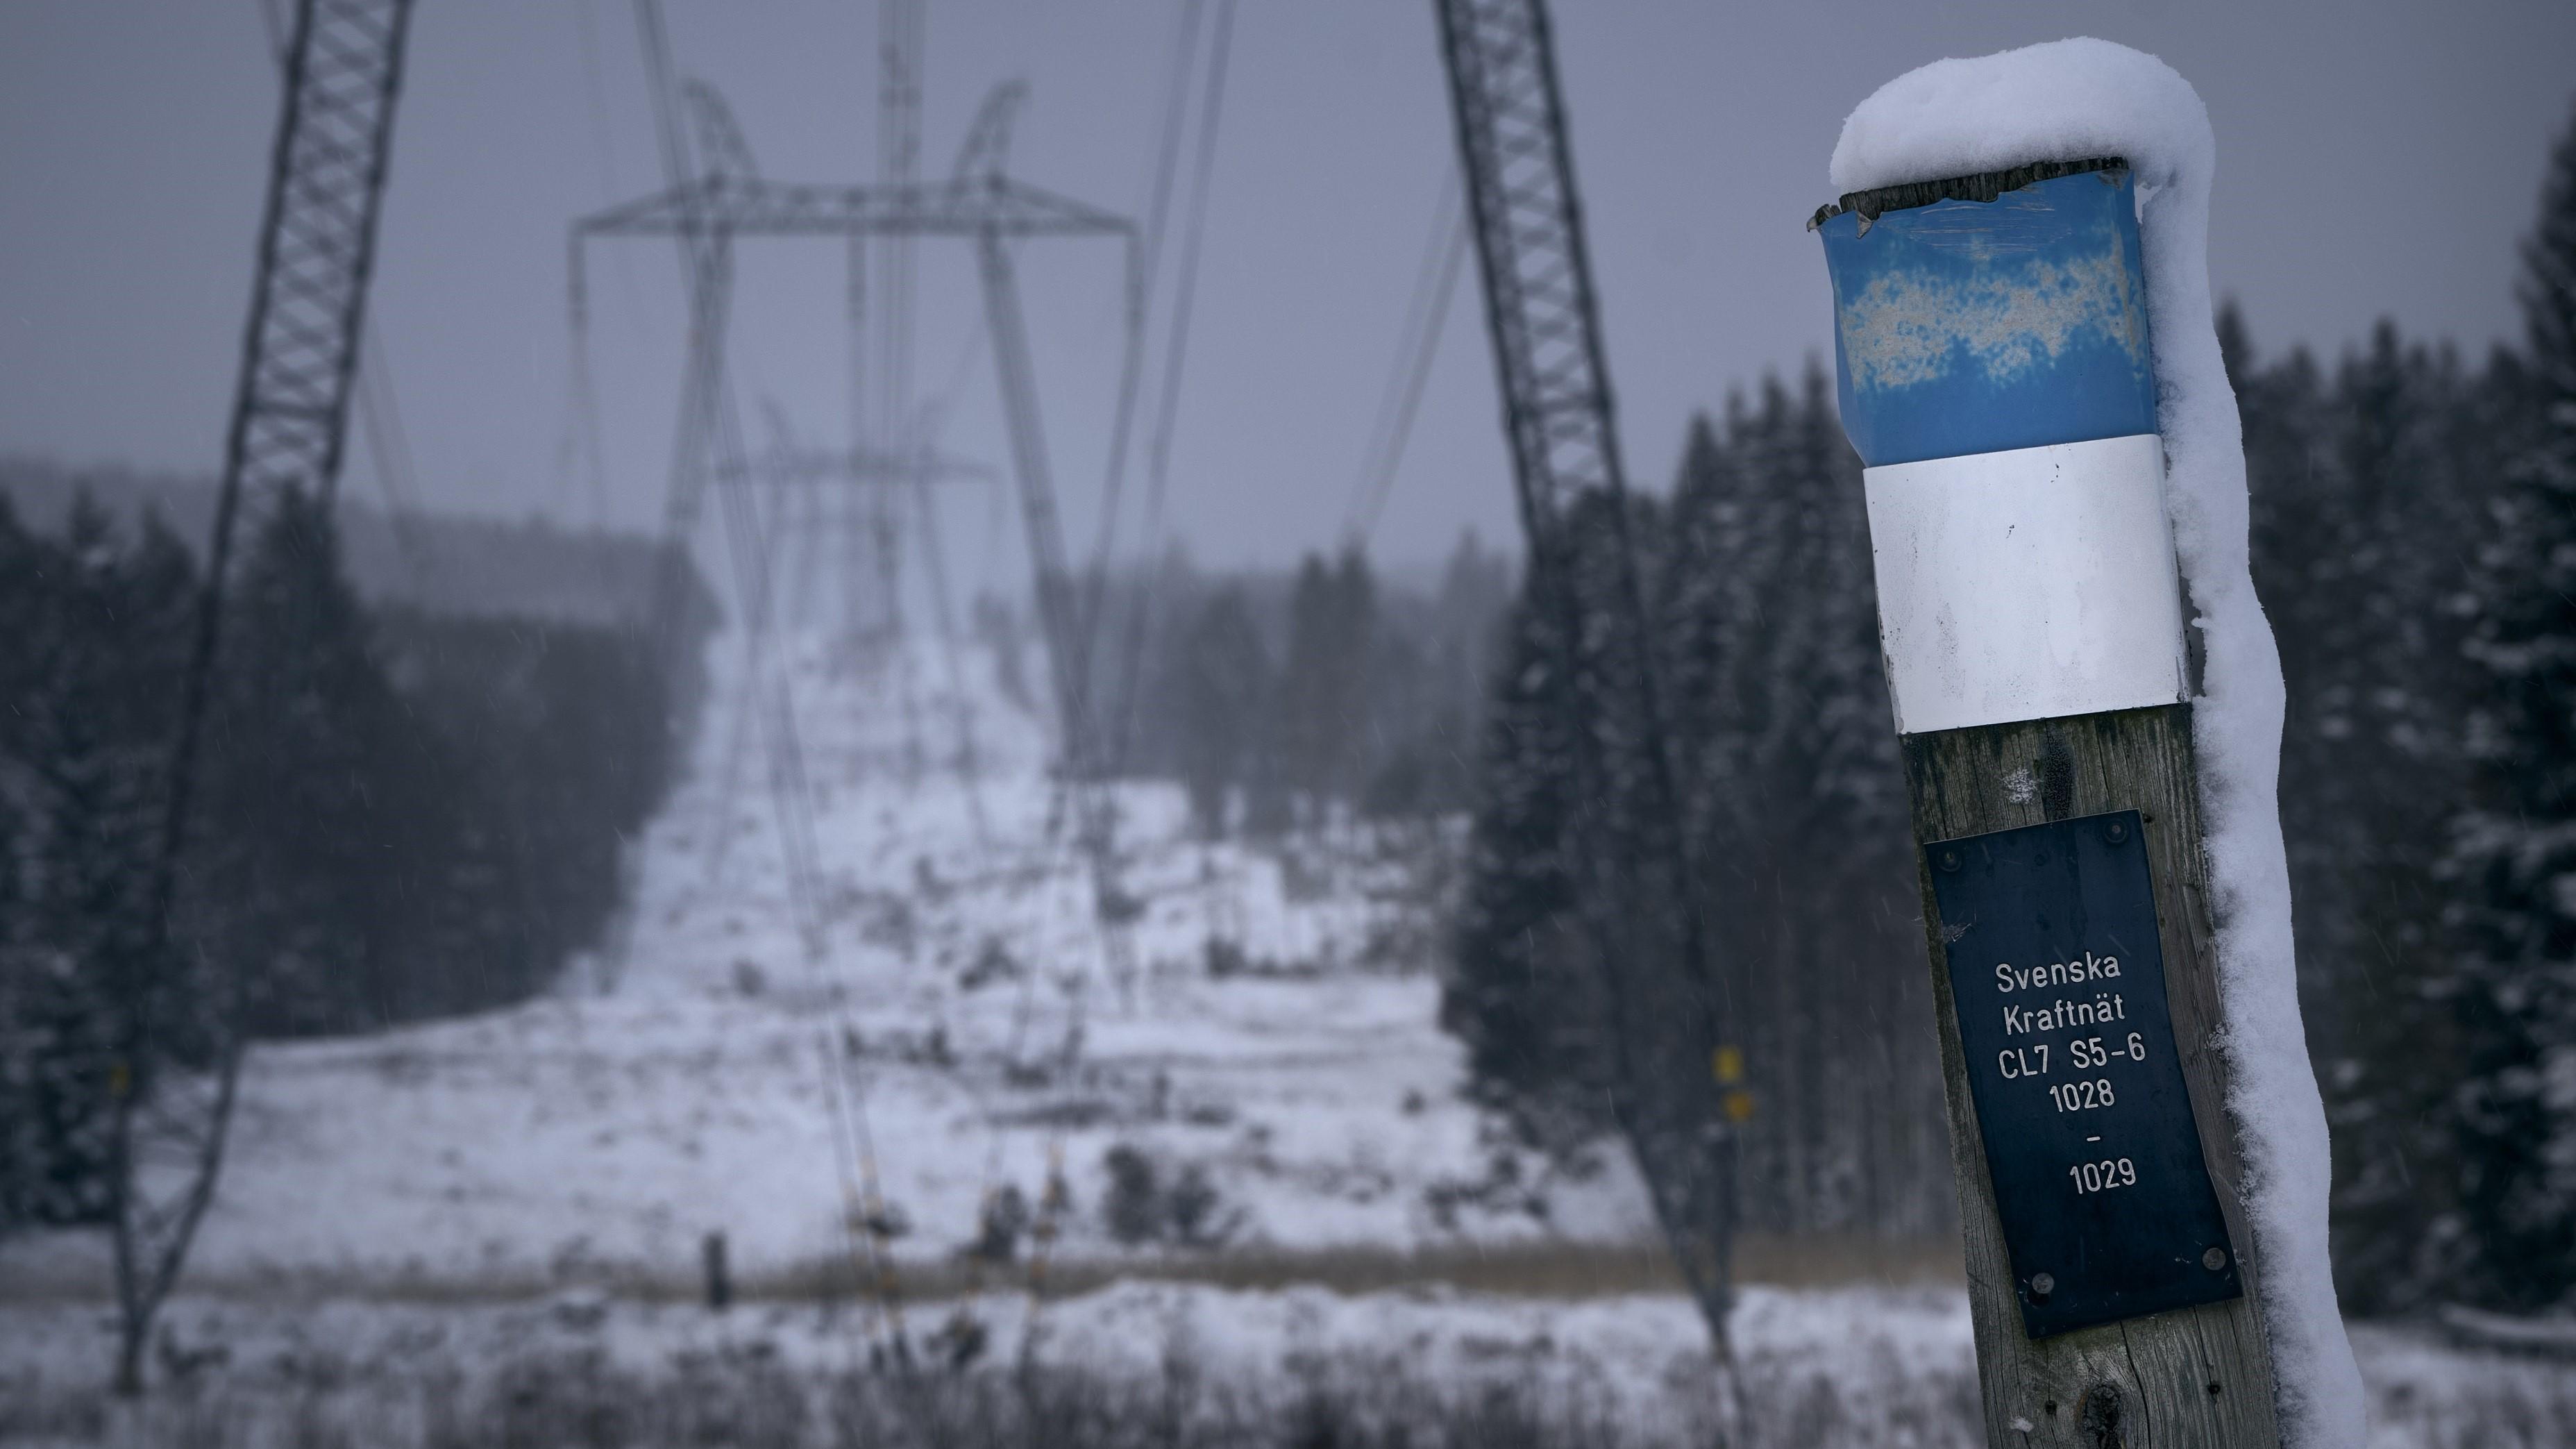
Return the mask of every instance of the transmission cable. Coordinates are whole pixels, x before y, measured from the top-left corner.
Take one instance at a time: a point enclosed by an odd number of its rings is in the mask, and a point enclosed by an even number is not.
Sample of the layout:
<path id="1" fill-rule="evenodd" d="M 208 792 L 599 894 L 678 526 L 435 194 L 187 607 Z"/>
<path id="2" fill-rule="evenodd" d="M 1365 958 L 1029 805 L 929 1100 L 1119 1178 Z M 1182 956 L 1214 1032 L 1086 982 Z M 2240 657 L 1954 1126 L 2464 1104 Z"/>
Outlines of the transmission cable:
<path id="1" fill-rule="evenodd" d="M 1446 318 L 1470 243 L 1460 180 L 1454 168 L 1449 169 L 1415 283 L 1393 364 L 1345 522 L 1345 540 L 1354 547 L 1365 547 L 1388 501 L 1445 328 Z"/>
<path id="2" fill-rule="evenodd" d="M 811 801 L 798 740 L 787 671 L 781 670 L 771 711 L 764 712 L 771 752 L 771 782 L 790 894 L 809 972 L 826 978 L 843 1041 L 825 1090 L 847 1094 L 854 1109 L 863 1104 L 863 1084 L 854 1078 L 850 1062 L 847 993 L 825 944 L 815 906 Z M 704 371 L 696 403 L 683 418 L 682 448 L 713 446 L 716 453 L 715 479 L 735 565 L 738 593 L 745 602 L 747 688 L 761 688 L 768 577 L 757 517 L 747 515 L 740 419 L 714 353 L 701 353 L 691 363 Z M 647 79 L 666 176 L 676 189 L 690 186 L 689 152 L 677 115 L 669 48 L 658 0 L 637 0 L 634 7 L 647 67 Z M 675 237 L 683 285 L 697 317 L 707 316 L 702 288 L 728 284 L 723 244 L 686 231 Z M 892 1286 L 890 1251 L 883 1239 L 875 1157 L 868 1151 L 859 1162 L 867 1236 L 881 1291 Z M 905 1352 L 898 1306 L 889 1296 L 880 1305 L 890 1315 L 898 1354 Z M 682 467 L 703 466 L 704 454 L 682 453 Z M 836 1126 L 833 1150 L 846 1153 L 851 1144 Z M 712 424 L 712 439 L 695 432 L 701 422 Z M 714 338 L 698 337 L 700 348 L 713 347 Z M 724 486 L 728 471 L 739 486 Z"/>
<path id="3" fill-rule="evenodd" d="M 1147 562 L 1126 621 L 1120 711 L 1109 742 L 1108 761 L 1113 776 L 1124 766 L 1135 717 L 1149 614 L 1159 589 L 1151 561 L 1161 539 L 1168 484 L 1171 444 L 1175 430 L 1211 193 L 1236 5 L 1235 0 L 1224 0 L 1217 13 L 1195 156 L 1190 215 L 1184 239 L 1148 461 L 1148 480 L 1140 554 Z"/>
<path id="4" fill-rule="evenodd" d="M 1149 462 L 1143 540 L 1149 552 L 1159 537 L 1168 477 L 1169 451 L 1198 279 L 1236 1 L 1224 0 L 1216 16 L 1195 155 L 1191 212 L 1185 233 Z M 1046 1177 L 1032 1233 L 1033 1244 L 1028 1276 L 1029 1314 L 1022 1352 L 1029 1353 L 1037 1341 L 1047 1269 L 1060 1217 L 1071 1205 L 1063 1174 L 1065 1125 L 1051 1123 L 1046 1144 Z M 1134 716 L 1150 585 L 1140 588 L 1127 617 L 1125 668 L 1117 728 L 1112 729 L 1105 760 L 1107 777 L 1114 779 L 1124 758 L 1128 724 Z M 1068 1063 L 1080 1044 L 1086 994 L 1077 989 L 1069 1008 L 1064 1052 Z"/>
<path id="5" fill-rule="evenodd" d="M 1075 628 L 1087 642 L 1096 629 L 1122 508 L 1130 433 L 1146 362 L 1144 338 L 1151 301 L 1157 282 L 1168 211 L 1176 177 L 1204 0 L 1184 0 L 1164 90 L 1160 138 L 1135 270 L 1130 278 L 1125 322 L 1128 333 L 1104 489 L 1084 607 Z"/>

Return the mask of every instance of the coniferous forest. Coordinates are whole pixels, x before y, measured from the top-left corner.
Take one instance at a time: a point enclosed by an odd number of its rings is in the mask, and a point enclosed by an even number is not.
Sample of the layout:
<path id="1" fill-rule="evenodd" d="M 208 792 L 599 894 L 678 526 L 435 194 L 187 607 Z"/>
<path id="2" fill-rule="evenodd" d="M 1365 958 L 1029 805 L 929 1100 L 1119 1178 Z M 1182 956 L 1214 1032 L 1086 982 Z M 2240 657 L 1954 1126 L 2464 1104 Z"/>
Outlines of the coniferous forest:
<path id="1" fill-rule="evenodd" d="M 115 1101 L 156 1074 L 206 1070 L 223 1031 L 267 1039 L 365 1030 L 519 1001 L 550 984 L 572 950 L 599 943 L 624 889 L 622 850 L 668 789 L 678 745 L 669 722 L 688 707 L 671 674 L 631 630 L 521 618 L 450 616 L 366 605 L 349 586 L 332 517 L 312 498 L 292 489 L 276 497 L 236 564 L 221 646 L 226 663 L 193 780 L 196 804 L 164 943 L 150 932 L 178 691 L 198 614 L 200 562 L 154 512 L 123 520 L 79 497 L 57 533 L 33 530 L 0 498 L 0 697 L 0 946 L 0 1227 L 88 1222 L 107 1212 L 106 1118 Z"/>
<path id="2" fill-rule="evenodd" d="M 2472 361 L 2381 327 L 2345 356 L 2262 350 L 2232 308 L 2219 320 L 2249 460 L 2255 578 L 2279 642 L 2288 694 L 2279 795 L 2292 872 L 2304 1017 L 2335 1140 L 2332 1246 L 2347 1310 L 2382 1314 L 2465 1300 L 2524 1310 L 2560 1300 L 2576 1282 L 2576 130 L 2559 143 L 2524 259 L 2524 343 Z M 1879 666 L 1859 463 L 1843 442 L 1825 377 L 1812 365 L 1793 385 L 1774 379 L 1691 426 L 1670 494 L 1638 500 L 1677 738 L 1723 971 L 1721 1013 L 1742 1048 L 1757 1110 L 1744 1129 L 1743 1214 L 1753 1228 L 1913 1233 L 1953 1212 L 1906 803 Z M 1606 1013 L 1575 922 L 1562 857 L 1569 803 L 1544 612 L 1522 599 L 1510 613 L 1481 743 L 1470 866 L 1444 1017 L 1465 1039 L 1483 1090 L 1556 1139 L 1608 1130 Z"/>

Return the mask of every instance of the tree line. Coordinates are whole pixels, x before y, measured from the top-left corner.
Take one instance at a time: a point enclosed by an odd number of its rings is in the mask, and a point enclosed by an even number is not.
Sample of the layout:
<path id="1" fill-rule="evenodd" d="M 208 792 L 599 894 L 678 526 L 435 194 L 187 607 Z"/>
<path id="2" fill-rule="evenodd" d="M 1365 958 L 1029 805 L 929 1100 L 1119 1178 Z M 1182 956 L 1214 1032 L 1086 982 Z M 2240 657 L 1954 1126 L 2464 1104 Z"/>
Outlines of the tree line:
<path id="1" fill-rule="evenodd" d="M 1196 829 L 1207 838 L 1313 828 L 1346 817 L 1411 818 L 1457 813 L 1469 805 L 1475 735 L 1495 626 L 1511 596 L 1513 566 L 1469 531 L 1428 586 L 1382 577 L 1358 548 L 1308 554 L 1292 572 L 1206 574 L 1176 555 L 1148 576 L 1122 580 L 1108 591 L 1110 619 L 1141 603 L 1154 626 L 1138 648 L 1108 655 L 1099 670 L 1121 771 L 1180 780 L 1187 792 Z"/>
<path id="2" fill-rule="evenodd" d="M 2403 1313 L 2443 1299 L 2536 1309 L 2576 1293 L 2576 130 L 2557 146 L 2521 274 L 2525 339 L 2475 364 L 2379 325 L 2366 344 L 2327 366 L 2303 348 L 2261 359 L 2233 308 L 2219 322 L 2247 442 L 2255 579 L 2280 643 L 2289 701 L 2280 782 L 2307 1031 L 2334 1132 L 2332 1247 L 2348 1309 Z M 1720 1014 L 1743 1051 L 1753 1114 L 1742 1130 L 1744 1220 L 1774 1230 L 1917 1232 L 1953 1219 L 1914 855 L 1881 667 L 1858 463 L 1841 436 L 1824 377 L 1813 367 L 1793 386 L 1774 380 L 1691 425 L 1670 496 L 1633 500 L 1672 732 L 1686 768 L 1686 816 L 1721 957 Z M 1547 609 L 1516 600 L 1492 680 L 1475 773 L 1471 860 L 1443 1016 L 1466 1043 L 1478 1087 L 1545 1141 L 1578 1141 L 1610 1129 L 1612 1018 L 1574 917 L 1564 845 L 1571 806 L 1558 645 Z M 1608 518 L 1577 512 L 1577 554 L 1609 547 Z"/>
<path id="3" fill-rule="evenodd" d="M 1951 1219 L 1948 1165 L 1903 788 L 1881 670 L 1858 464 L 1842 437 L 1824 376 L 1811 366 L 1793 387 L 1775 378 L 1691 424 L 1670 496 L 1633 498 L 1628 536 L 1640 551 L 1691 848 L 1714 949 L 1719 1030 L 1741 1051 L 1748 1117 L 1738 1125 L 1739 1224 L 1768 1231 L 1939 1232 Z M 1443 1018 L 1465 1041 L 1479 1088 L 1542 1142 L 1571 1146 L 1616 1127 L 1612 1069 L 1620 1050 L 1675 1059 L 1689 982 L 1635 982 L 1644 1004 L 1606 1000 L 1575 907 L 1569 828 L 1576 802 L 1556 612 L 1525 596 L 1510 616 L 1485 728 L 1467 876 Z M 1606 509 L 1574 511 L 1577 556 L 1598 556 L 1616 545 Z"/>
<path id="4" fill-rule="evenodd" d="M 2522 270 L 2523 341 L 2470 366 L 2448 348 L 2406 342 L 2387 324 L 2329 371 L 2301 349 L 2262 363 L 2236 325 L 2221 331 L 2244 408 L 2258 585 L 2277 626 L 2289 691 L 2281 789 L 2297 916 L 2303 1007 L 2335 1138 L 2334 1253 L 2347 1304 L 2390 1312 L 2454 1298 L 2525 1310 L 2564 1302 L 2576 1288 L 2576 889 L 2576 741 L 2576 128 L 2556 146 Z"/>
<path id="5" fill-rule="evenodd" d="M 0 501 L 0 804 L 0 1227 L 99 1223 L 111 1209 L 107 1119 L 113 1103 L 208 1067 L 220 1041 L 362 1030 L 517 1001 L 547 986 L 570 952 L 597 941 L 620 900 L 623 849 L 670 785 L 688 685 L 630 631 L 603 625 L 367 608 L 348 583 L 331 513 L 300 490 L 273 496 L 234 571 L 187 843 L 166 933 L 154 929 L 152 892 L 184 666 L 198 615 L 202 565 L 154 511 L 128 524 L 82 496 L 55 532 L 33 530 Z"/>

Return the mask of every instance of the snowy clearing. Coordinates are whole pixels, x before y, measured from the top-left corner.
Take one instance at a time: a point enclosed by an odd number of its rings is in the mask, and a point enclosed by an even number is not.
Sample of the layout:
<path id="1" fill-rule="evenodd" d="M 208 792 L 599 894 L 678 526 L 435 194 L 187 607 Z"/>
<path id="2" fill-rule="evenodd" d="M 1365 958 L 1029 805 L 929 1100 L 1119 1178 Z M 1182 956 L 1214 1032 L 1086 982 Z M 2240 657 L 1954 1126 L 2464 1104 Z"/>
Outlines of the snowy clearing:
<path id="1" fill-rule="evenodd" d="M 704 1234 L 724 1232 L 736 1274 L 757 1282 L 846 1259 L 842 1205 L 861 1185 L 858 1155 L 835 1152 L 824 1045 L 844 1031 L 860 1040 L 864 1118 L 888 1204 L 909 1228 L 891 1246 L 908 1269 L 947 1265 L 973 1237 L 988 1188 L 1040 1202 L 1050 1150 L 1061 1152 L 1073 1197 L 1055 1252 L 1060 1258 L 1112 1262 L 1160 1252 L 1388 1252 L 1551 1241 L 1622 1245 L 1651 1240 L 1651 1220 L 1615 1153 L 1578 1181 L 1508 1141 L 1467 1101 L 1461 1050 L 1437 1025 L 1436 933 L 1449 845 L 1430 830 L 1349 828 L 1264 849 L 1192 842 L 1177 788 L 1122 788 L 1122 887 L 1143 903 L 1133 931 L 1139 978 L 1125 994 L 1104 966 L 1087 873 L 1060 826 L 1043 723 L 1013 699 L 992 651 L 969 654 L 962 707 L 931 649 L 863 663 L 801 640 L 791 655 L 820 862 L 821 958 L 800 948 L 756 739 L 734 760 L 730 640 L 721 640 L 697 765 L 640 845 L 638 899 L 628 960 L 579 963 L 557 996 L 501 1012 L 358 1038 L 265 1046 L 251 1055 L 231 1158 L 190 1268 L 192 1283 L 240 1291 L 266 1283 L 509 1292 L 576 1282 L 694 1279 Z M 99 1281 L 99 1244 L 62 1235 L 9 1246 L 0 1270 L 24 1287 L 71 1291 Z M 1123 1239 L 1111 1229 L 1105 1156 L 1118 1144 L 1142 1154 L 1157 1185 Z M 985 827 L 980 837 L 956 758 L 971 730 Z M 1184 1180 L 1204 1186 L 1191 1208 L 1166 1210 Z"/>

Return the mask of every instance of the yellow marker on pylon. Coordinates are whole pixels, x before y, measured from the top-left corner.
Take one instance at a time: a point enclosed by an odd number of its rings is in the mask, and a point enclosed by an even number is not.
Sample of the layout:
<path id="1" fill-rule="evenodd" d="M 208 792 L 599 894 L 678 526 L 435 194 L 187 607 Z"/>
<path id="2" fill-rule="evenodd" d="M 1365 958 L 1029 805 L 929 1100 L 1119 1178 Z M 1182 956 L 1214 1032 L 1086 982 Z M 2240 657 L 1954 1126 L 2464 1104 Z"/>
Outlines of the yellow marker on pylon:
<path id="1" fill-rule="evenodd" d="M 1754 1094 L 1740 1086 L 1745 1074 L 1744 1054 L 1739 1046 L 1724 1045 L 1713 1049 L 1711 1061 L 1712 1076 L 1717 1083 L 1728 1088 L 1721 1096 L 1721 1109 L 1729 1122 L 1740 1124 L 1750 1119 L 1756 1110 Z"/>

